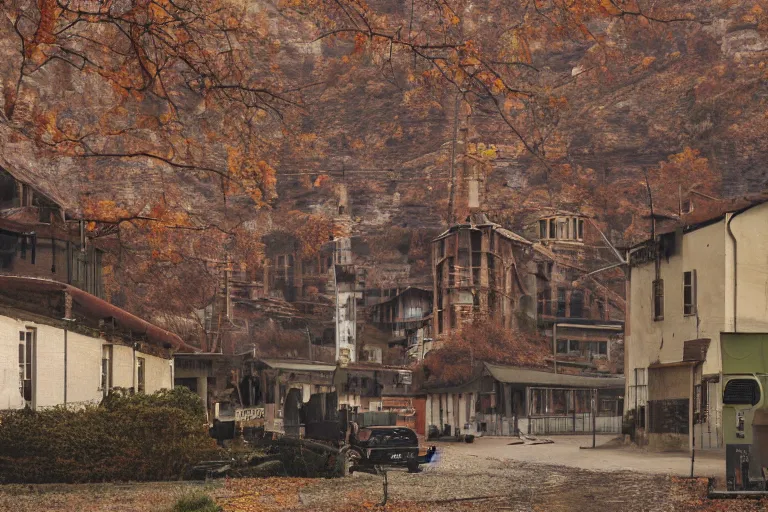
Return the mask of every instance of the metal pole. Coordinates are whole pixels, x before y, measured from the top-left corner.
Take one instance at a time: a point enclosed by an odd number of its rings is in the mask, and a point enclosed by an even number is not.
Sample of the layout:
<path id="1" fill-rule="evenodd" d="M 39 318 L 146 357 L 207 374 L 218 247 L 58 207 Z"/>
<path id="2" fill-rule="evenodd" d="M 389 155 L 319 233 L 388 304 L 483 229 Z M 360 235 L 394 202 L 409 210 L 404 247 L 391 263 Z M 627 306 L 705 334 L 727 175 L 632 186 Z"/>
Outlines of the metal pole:
<path id="1" fill-rule="evenodd" d="M 597 391 L 595 388 L 592 393 L 592 447 L 595 448 L 596 446 L 596 409 Z"/>
<path id="2" fill-rule="evenodd" d="M 695 389 L 695 383 L 696 367 L 694 366 L 691 372 L 691 403 L 689 408 L 691 416 L 691 423 L 690 427 L 691 433 L 691 468 L 690 477 L 693 478 L 694 474 L 695 448 L 695 425 L 696 425 L 694 412 L 696 408 L 695 402 L 696 398 Z"/>
<path id="3" fill-rule="evenodd" d="M 556 321 L 553 325 L 553 355 L 554 373 L 557 374 L 557 352 L 556 348 L 557 342 L 557 324 Z"/>

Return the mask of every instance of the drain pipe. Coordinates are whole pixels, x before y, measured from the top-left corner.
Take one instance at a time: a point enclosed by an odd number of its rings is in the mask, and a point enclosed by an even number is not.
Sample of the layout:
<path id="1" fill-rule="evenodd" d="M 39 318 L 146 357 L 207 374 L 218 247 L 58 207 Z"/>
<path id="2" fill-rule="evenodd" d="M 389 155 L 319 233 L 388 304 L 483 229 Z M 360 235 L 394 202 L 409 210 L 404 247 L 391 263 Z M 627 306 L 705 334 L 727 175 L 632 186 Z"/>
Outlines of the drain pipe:
<path id="1" fill-rule="evenodd" d="M 731 228 L 731 223 L 734 218 L 747 210 L 742 210 L 730 215 L 726 223 L 727 232 L 732 241 L 733 247 L 733 332 L 737 332 L 737 302 L 738 298 L 737 293 L 738 286 L 737 271 L 738 270 L 737 263 L 737 240 Z"/>

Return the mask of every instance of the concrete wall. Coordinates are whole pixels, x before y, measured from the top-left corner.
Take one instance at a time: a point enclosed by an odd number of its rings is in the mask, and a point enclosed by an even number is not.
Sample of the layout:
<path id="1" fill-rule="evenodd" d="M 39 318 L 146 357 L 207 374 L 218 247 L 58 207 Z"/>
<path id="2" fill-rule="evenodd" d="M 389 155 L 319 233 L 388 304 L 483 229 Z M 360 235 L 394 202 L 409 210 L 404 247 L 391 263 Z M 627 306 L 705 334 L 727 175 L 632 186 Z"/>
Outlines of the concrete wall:
<path id="1" fill-rule="evenodd" d="M 679 366 L 681 367 L 649 368 L 648 399 L 651 400 L 686 399 L 690 398 L 691 392 L 691 366 Z"/>
<path id="2" fill-rule="evenodd" d="M 737 281 L 736 308 L 737 312 L 736 325 L 737 332 L 768 332 L 768 233 L 766 229 L 768 222 L 768 204 L 764 204 L 752 208 L 734 217 L 731 222 L 731 229 L 737 241 L 735 249 L 736 257 L 735 277 Z M 733 276 L 733 246 L 726 261 L 729 276 Z M 729 286 L 725 288 L 723 296 L 728 301 L 732 301 L 733 287 Z M 728 327 L 732 327 L 732 314 L 727 316 Z M 732 244 L 729 236 L 728 241 Z M 728 331 L 733 329 L 723 329 Z"/>
<path id="3" fill-rule="evenodd" d="M 653 362 L 676 362 L 682 360 L 684 341 L 702 338 L 712 339 L 704 369 L 704 374 L 719 373 L 719 334 L 725 328 L 725 232 L 723 223 L 717 223 L 686 234 L 678 242 L 677 253 L 667 260 L 662 257 L 660 277 L 664 282 L 664 320 L 655 321 L 653 307 L 653 282 L 655 278 L 654 262 L 631 268 L 630 299 L 630 318 L 631 332 L 625 341 L 628 363 L 626 370 L 628 386 L 633 384 L 633 368 L 645 368 Z M 686 316 L 683 312 L 683 272 L 697 270 L 697 315 Z"/>
<path id="4" fill-rule="evenodd" d="M 130 388 L 135 386 L 135 365 L 133 361 L 133 348 L 126 346 L 113 345 L 112 352 L 112 387 Z"/>
<path id="5" fill-rule="evenodd" d="M 625 411 L 646 405 L 644 399 L 655 400 L 671 398 L 688 398 L 690 394 L 690 368 L 682 368 L 658 379 L 661 374 L 643 373 L 651 363 L 666 363 L 682 361 L 684 341 L 702 338 L 711 339 L 702 374 L 719 374 L 720 368 L 719 333 L 728 328 L 726 309 L 727 267 L 729 245 L 724 220 L 679 236 L 676 245 L 676 253 L 668 259 L 662 257 L 659 276 L 664 282 L 664 320 L 654 321 L 653 300 L 654 262 L 631 268 L 629 325 L 631 329 L 625 340 L 625 356 L 626 392 Z M 683 273 L 694 270 L 697 274 L 697 306 L 695 315 L 685 315 L 683 309 Z M 687 435 L 685 442 L 677 437 L 673 439 L 665 434 L 648 439 L 651 449 L 664 450 L 688 445 Z M 720 418 L 721 408 L 714 395 L 720 391 L 717 386 L 710 395 L 710 421 Z M 639 368 L 637 384 L 648 384 L 647 390 L 640 388 L 635 401 L 635 368 Z M 719 425 L 711 424 L 703 428 L 718 431 Z M 666 382 L 667 377 L 672 379 L 679 378 L 680 383 Z"/>
<path id="6" fill-rule="evenodd" d="M 703 375 L 720 373 L 720 359 L 719 332 L 734 330 L 733 313 L 735 304 L 738 332 L 768 332 L 768 258 L 768 234 L 765 229 L 768 218 L 768 203 L 752 208 L 734 217 L 730 224 L 737 241 L 735 251 L 724 220 L 684 234 L 677 253 L 668 260 L 662 259 L 660 276 L 664 281 L 665 304 L 664 321 L 653 321 L 653 283 L 655 275 L 653 262 L 632 268 L 630 290 L 630 315 L 631 335 L 627 337 L 626 347 L 628 362 L 626 372 L 630 377 L 634 368 L 644 368 L 653 362 L 672 362 L 682 360 L 683 341 L 700 338 L 712 339 L 703 369 Z M 683 315 L 683 271 L 697 270 L 697 315 L 688 316 Z M 738 283 L 734 302 L 734 278 Z M 734 251 L 737 255 L 734 275 Z M 632 384 L 631 377 L 626 383 Z"/>
<path id="7" fill-rule="evenodd" d="M 721 372 L 720 332 L 768 332 L 768 234 L 765 229 L 768 218 L 768 204 L 763 204 L 685 234 L 678 238 L 677 254 L 667 260 L 662 257 L 660 276 L 664 281 L 664 319 L 658 322 L 653 319 L 653 282 L 655 278 L 654 266 L 652 262 L 631 269 L 630 297 L 630 318 L 631 332 L 627 337 L 625 349 L 626 353 L 627 396 L 633 396 L 634 368 L 646 368 L 651 363 L 681 361 L 684 341 L 708 337 L 711 341 L 702 370 L 703 375 L 713 375 Z M 722 389 L 720 384 L 709 383 L 709 413 L 707 423 L 695 426 L 696 446 L 713 437 L 720 438 L 722 409 L 720 395 Z M 683 315 L 683 271 L 697 270 L 697 314 L 689 316 Z M 625 401 L 625 409 L 629 410 L 635 406 L 633 399 Z M 736 241 L 735 245 L 728 232 L 728 219 Z M 649 378 L 648 385 L 653 386 L 653 379 Z M 649 391 L 649 399 L 654 399 Z"/>
<path id="8" fill-rule="evenodd" d="M 18 360 L 19 332 L 31 329 L 36 331 L 33 361 L 33 404 L 35 408 L 47 407 L 65 404 L 71 405 L 89 403 L 97 403 L 102 399 L 101 374 L 104 340 L 70 331 L 66 332 L 66 344 L 64 329 L 8 316 L 0 315 L 0 409 L 14 409 L 23 407 L 24 403 L 19 394 L 19 364 Z M 160 389 L 173 387 L 171 360 L 137 352 L 137 356 L 144 357 L 146 364 L 146 392 L 150 393 Z M 113 375 L 112 380 L 113 387 L 131 387 L 136 369 L 133 359 L 133 350 L 129 347 L 113 345 L 112 360 Z"/>
<path id="9" fill-rule="evenodd" d="M 97 403 L 104 397 L 101 388 L 102 340 L 76 333 L 67 332 L 67 403 Z M 62 389 L 64 384 L 63 371 L 63 344 L 60 345 L 62 358 L 53 365 L 62 371 L 56 373 L 56 378 L 49 378 L 41 373 L 37 374 L 36 384 L 38 385 L 36 406 L 52 406 L 64 403 L 63 399 L 57 400 L 48 400 L 43 404 L 39 397 L 52 394 L 58 389 Z M 38 334 L 38 352 L 44 341 L 41 330 Z M 51 328 L 57 331 L 63 337 L 63 330 Z M 42 357 L 38 357 L 38 361 L 42 361 Z"/>
<path id="10" fill-rule="evenodd" d="M 24 407 L 24 402 L 19 392 L 19 371 L 18 358 L 19 330 L 24 330 L 24 324 L 7 317 L 0 316 L 0 409 L 15 409 Z"/>
<path id="11" fill-rule="evenodd" d="M 160 358 L 137 352 L 137 357 L 143 357 L 145 360 L 145 387 L 147 394 L 162 389 L 173 389 L 173 379 L 172 360 Z"/>

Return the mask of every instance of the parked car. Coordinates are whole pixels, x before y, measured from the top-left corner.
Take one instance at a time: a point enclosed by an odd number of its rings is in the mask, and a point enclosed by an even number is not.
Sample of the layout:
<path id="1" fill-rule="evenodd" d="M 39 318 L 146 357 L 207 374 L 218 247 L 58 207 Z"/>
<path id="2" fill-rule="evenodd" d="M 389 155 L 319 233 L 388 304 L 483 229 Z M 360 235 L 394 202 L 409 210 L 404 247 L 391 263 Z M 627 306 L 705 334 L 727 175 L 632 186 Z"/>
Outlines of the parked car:
<path id="1" fill-rule="evenodd" d="M 371 426 L 358 429 L 350 434 L 349 443 L 345 453 L 348 473 L 350 474 L 357 470 L 372 470 L 376 465 L 394 467 L 406 467 L 409 472 L 420 472 L 419 466 L 430 462 L 436 451 L 435 445 L 425 449 L 420 448 L 417 435 L 412 429 L 400 426 Z"/>

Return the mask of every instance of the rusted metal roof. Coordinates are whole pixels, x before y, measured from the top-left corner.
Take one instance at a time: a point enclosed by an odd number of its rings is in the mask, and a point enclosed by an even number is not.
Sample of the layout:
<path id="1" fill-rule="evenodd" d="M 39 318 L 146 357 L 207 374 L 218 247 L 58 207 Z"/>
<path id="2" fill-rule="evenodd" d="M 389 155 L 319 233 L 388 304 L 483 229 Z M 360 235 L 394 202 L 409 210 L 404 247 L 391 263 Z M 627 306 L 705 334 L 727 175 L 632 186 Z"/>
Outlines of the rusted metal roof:
<path id="1" fill-rule="evenodd" d="M 683 361 L 696 361 L 701 362 L 705 361 L 711 340 L 709 339 L 697 339 L 684 342 L 683 353 Z"/>
<path id="2" fill-rule="evenodd" d="M 625 377 L 589 377 L 585 376 L 561 374 L 531 369 L 497 365 L 485 363 L 485 368 L 492 377 L 500 382 L 506 383 L 527 384 L 549 386 L 576 387 L 580 388 L 623 389 L 625 384 Z"/>
<path id="3" fill-rule="evenodd" d="M 686 367 L 695 365 L 698 361 L 677 361 L 673 362 L 669 362 L 665 363 L 658 362 L 649 364 L 647 368 L 651 369 L 669 368 L 676 367 Z"/>
<path id="4" fill-rule="evenodd" d="M 60 292 L 68 294 L 85 315 L 97 319 L 113 318 L 122 327 L 138 334 L 145 335 L 150 343 L 163 347 L 167 345 L 177 350 L 193 352 L 198 350 L 187 344 L 177 335 L 161 328 L 97 297 L 75 287 L 61 282 L 40 278 L 17 276 L 0 275 L 0 289 L 7 290 L 31 290 L 51 293 Z"/>
<path id="5" fill-rule="evenodd" d="M 497 224 L 487 220 L 483 223 L 477 223 L 473 222 L 461 224 L 455 224 L 435 238 L 433 242 L 441 240 L 447 237 L 451 234 L 461 229 L 478 229 L 484 227 L 490 227 L 502 236 L 510 240 L 530 246 L 534 243 L 517 234 Z"/>
<path id="6" fill-rule="evenodd" d="M 383 305 L 395 300 L 400 297 L 404 295 L 414 293 L 431 296 L 433 292 L 431 288 L 429 289 L 417 286 L 409 286 L 402 290 L 396 295 L 386 298 L 378 302 L 368 305 L 368 307 L 373 307 Z"/>
<path id="7" fill-rule="evenodd" d="M 332 372 L 336 370 L 336 366 L 326 363 L 307 360 L 294 360 L 272 359 L 260 359 L 258 362 L 271 369 L 276 369 L 294 371 L 307 371 Z"/>

